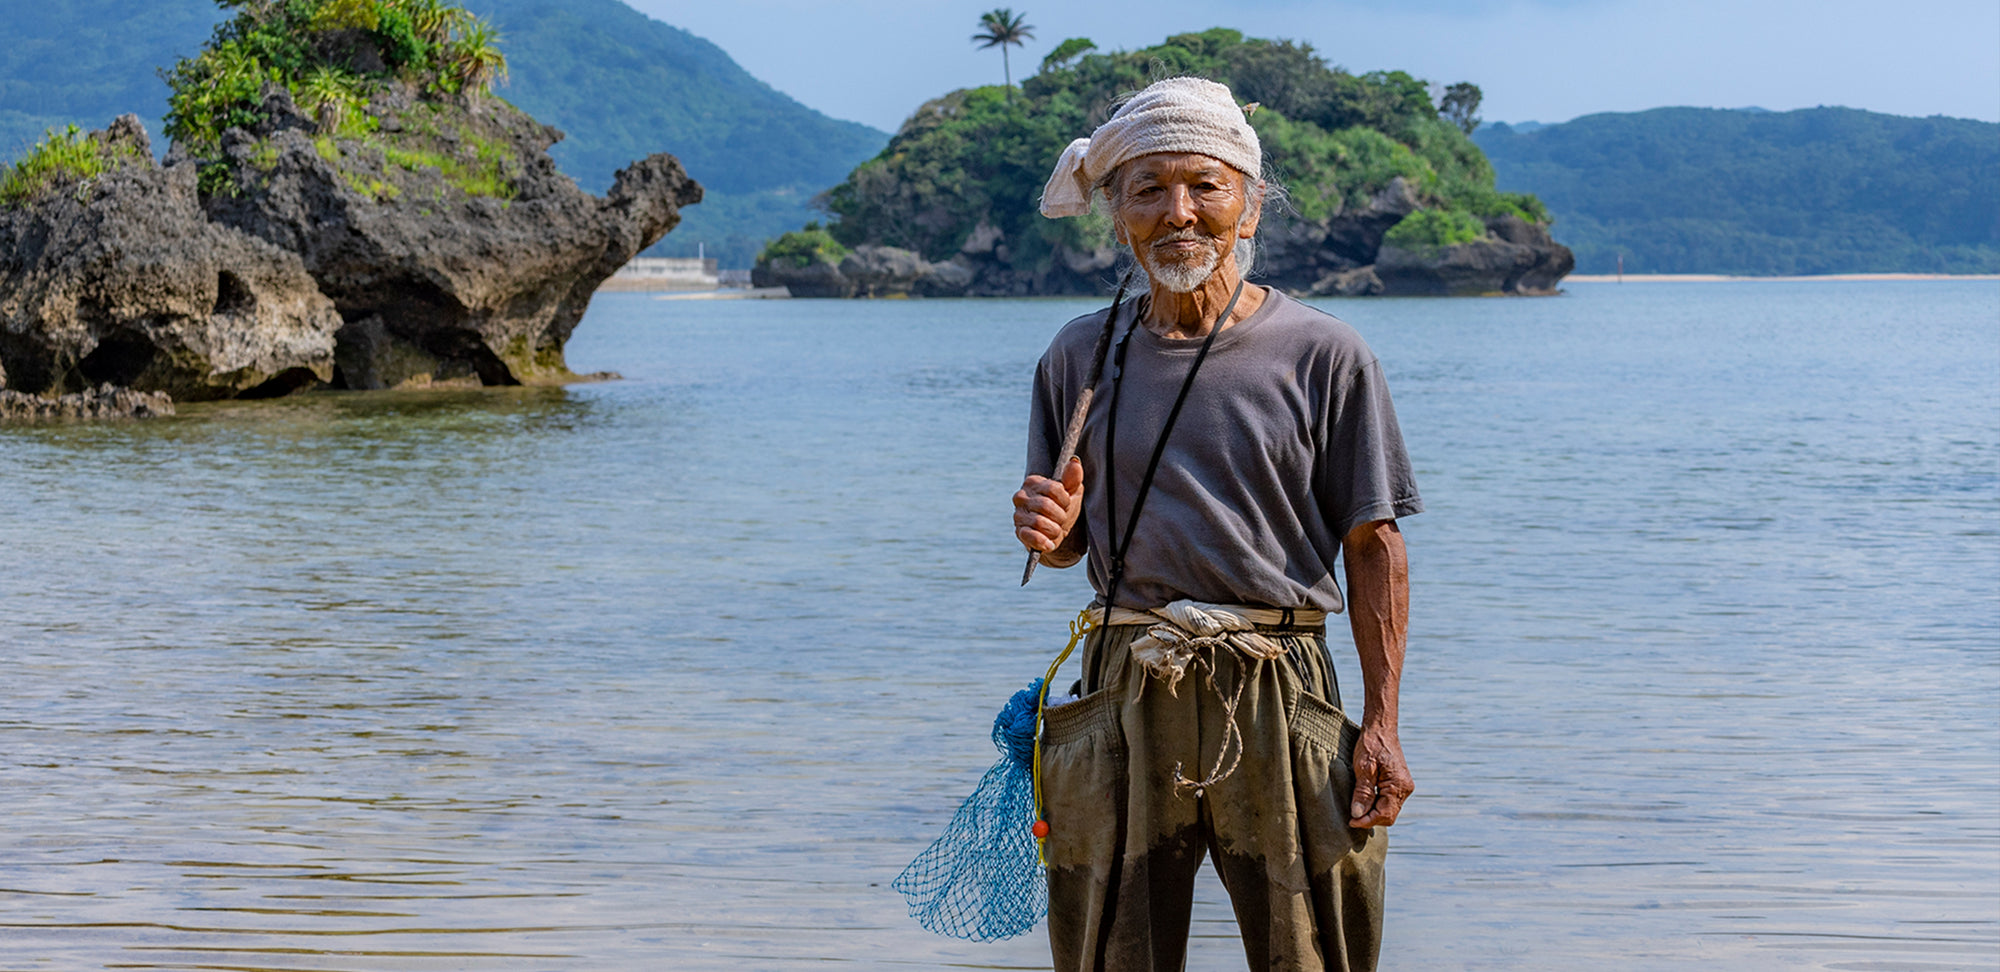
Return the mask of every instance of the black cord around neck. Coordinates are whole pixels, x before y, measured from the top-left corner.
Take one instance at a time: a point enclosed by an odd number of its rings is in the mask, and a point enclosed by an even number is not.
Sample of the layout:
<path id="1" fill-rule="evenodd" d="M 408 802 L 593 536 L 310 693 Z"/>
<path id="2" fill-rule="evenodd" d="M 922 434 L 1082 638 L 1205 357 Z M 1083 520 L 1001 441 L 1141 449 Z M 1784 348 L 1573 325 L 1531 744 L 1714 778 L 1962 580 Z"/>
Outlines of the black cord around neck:
<path id="1" fill-rule="evenodd" d="M 1239 279 L 1239 284 L 1203 342 L 1181 386 L 1152 450 L 1122 536 L 1118 530 L 1115 508 L 1115 440 L 1124 366 L 1129 344 L 1143 314 L 1138 312 L 1118 342 L 1111 373 L 1112 393 L 1107 416 L 1105 456 L 1105 479 L 1107 518 L 1112 557 L 1109 565 L 1104 605 L 1104 620 L 1106 627 L 1125 571 L 1125 557 L 1134 536 L 1142 509 L 1153 483 L 1168 440 L 1191 390 L 1195 377 L 1243 292 L 1246 282 Z"/>

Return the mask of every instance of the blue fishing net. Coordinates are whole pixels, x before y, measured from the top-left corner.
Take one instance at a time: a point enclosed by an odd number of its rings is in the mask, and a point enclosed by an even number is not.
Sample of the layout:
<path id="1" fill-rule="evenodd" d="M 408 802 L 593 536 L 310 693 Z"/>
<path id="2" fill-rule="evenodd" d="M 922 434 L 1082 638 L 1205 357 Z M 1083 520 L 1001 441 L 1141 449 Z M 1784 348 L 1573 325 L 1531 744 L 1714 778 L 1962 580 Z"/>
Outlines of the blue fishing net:
<path id="1" fill-rule="evenodd" d="M 955 814 L 943 833 L 891 883 L 906 898 L 911 914 L 924 928 L 942 935 L 982 942 L 1008 938 L 1030 930 L 1048 913 L 1047 882 L 1031 830 L 1035 817 L 1032 783 L 1035 720 L 1042 680 L 1038 679 L 1012 697 L 996 718 L 991 738 L 1002 755 Z"/>

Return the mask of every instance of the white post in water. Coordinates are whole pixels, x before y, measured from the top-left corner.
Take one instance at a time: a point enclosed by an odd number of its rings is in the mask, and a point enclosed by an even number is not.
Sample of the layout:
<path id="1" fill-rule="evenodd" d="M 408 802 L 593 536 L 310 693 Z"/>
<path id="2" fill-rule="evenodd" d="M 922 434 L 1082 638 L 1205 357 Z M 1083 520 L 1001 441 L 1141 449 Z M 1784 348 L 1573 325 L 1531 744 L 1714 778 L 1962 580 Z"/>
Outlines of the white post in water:
<path id="1" fill-rule="evenodd" d="M 705 259 L 705 243 L 701 242 L 698 242 L 698 259 Z"/>

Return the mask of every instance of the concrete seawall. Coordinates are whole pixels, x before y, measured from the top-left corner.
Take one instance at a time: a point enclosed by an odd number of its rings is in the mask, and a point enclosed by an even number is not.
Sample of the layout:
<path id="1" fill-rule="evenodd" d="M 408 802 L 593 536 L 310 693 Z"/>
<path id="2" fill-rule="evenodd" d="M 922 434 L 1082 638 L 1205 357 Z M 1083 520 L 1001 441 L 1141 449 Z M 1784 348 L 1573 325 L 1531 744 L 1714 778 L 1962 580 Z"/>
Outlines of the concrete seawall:
<path id="1" fill-rule="evenodd" d="M 712 290 L 721 286 L 721 276 L 715 258 L 637 258 L 628 263 L 599 287 L 599 291 L 659 291 Z"/>

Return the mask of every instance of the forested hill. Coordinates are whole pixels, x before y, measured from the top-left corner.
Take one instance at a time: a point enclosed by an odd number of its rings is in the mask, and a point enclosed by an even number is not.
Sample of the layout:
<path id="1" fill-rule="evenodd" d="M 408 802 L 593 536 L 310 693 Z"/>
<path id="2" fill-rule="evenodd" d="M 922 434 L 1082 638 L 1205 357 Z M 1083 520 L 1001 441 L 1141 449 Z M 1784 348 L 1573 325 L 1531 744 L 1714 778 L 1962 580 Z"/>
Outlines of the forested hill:
<path id="1" fill-rule="evenodd" d="M 651 19 L 616 0 L 465 0 L 465 5 L 497 25 L 512 77 L 497 93 L 569 136 L 551 152 L 566 172 L 591 191 L 603 191 L 617 168 L 657 150 L 674 152 L 709 192 L 703 204 L 687 209 L 682 224 L 655 252 L 693 255 L 699 242 L 728 266 L 747 266 L 764 239 L 811 218 L 808 200 L 881 148 L 888 134 L 816 113 L 748 74 L 715 45 L 677 28 Z M 120 113 L 137 112 L 158 139 L 167 94 L 155 71 L 198 49 L 224 14 L 209 0 L 0 0 L 6 43 L 0 45 L 0 160 L 16 157 L 48 127 L 70 124 L 99 129 Z"/>
<path id="2" fill-rule="evenodd" d="M 498 25 L 513 77 L 499 93 L 539 119 L 563 129 L 570 137 L 550 154 L 587 189 L 603 191 L 615 170 L 654 151 L 672 151 L 709 193 L 702 204 L 685 210 L 682 224 L 654 252 L 693 256 L 698 242 L 727 266 L 748 268 L 762 242 L 813 216 L 809 201 L 883 146 L 889 134 L 856 123 L 832 119 L 802 105 L 747 73 L 714 44 L 644 15 L 616 0 L 464 0 L 465 5 Z"/>
<path id="3" fill-rule="evenodd" d="M 119 113 L 140 114 L 157 142 L 168 92 L 156 69 L 171 66 L 177 57 L 193 54 L 208 37 L 213 26 L 224 19 L 223 12 L 207 0 L 0 0 L 0 121 L 0 160 L 14 160 L 49 128 L 73 123 L 85 128 L 101 128 Z"/>
<path id="4" fill-rule="evenodd" d="M 1818 108 L 1785 112 L 1666 108 L 1641 112 L 1599 114 L 1525 131 L 1490 123 L 1473 134 L 1494 167 L 1499 189 L 1535 193 L 1549 207 L 1557 236 L 1574 250 L 1579 273 L 1612 273 L 1622 253 L 1626 273 L 1813 274 L 1851 272 L 2000 272 L 2000 124 L 1940 117 L 1910 118 L 1843 108 Z"/>

